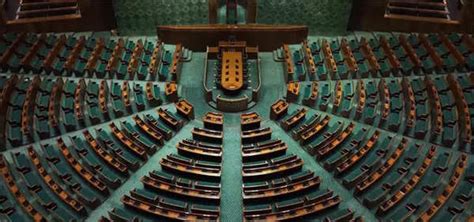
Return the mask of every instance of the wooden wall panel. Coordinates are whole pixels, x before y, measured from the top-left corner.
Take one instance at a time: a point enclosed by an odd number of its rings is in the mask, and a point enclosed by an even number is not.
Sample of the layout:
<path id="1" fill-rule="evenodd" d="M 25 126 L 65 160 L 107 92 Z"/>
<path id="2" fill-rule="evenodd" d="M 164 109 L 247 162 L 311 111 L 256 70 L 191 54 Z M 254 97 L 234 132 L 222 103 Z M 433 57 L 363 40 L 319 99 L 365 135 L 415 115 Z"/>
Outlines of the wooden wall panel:
<path id="1" fill-rule="evenodd" d="M 473 18 L 474 8 L 472 2 L 464 6 L 463 17 L 464 18 L 461 24 L 457 25 L 436 23 L 420 21 L 412 21 L 384 18 L 385 8 L 388 0 L 353 0 L 353 6 L 349 23 L 349 30 L 372 31 L 385 31 L 408 32 L 451 32 L 470 33 L 474 33 L 474 16 Z"/>

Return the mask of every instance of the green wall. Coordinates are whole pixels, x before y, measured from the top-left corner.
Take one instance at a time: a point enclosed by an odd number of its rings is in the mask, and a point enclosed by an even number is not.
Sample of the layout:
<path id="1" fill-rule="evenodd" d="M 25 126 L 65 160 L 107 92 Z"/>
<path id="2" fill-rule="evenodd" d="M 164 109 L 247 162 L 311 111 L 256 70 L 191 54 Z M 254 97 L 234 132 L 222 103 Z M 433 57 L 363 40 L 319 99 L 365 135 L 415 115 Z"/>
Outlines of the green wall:
<path id="1" fill-rule="evenodd" d="M 156 35 L 156 25 L 197 24 L 204 24 L 208 23 L 208 0 L 114 0 L 114 7 L 119 33 L 122 35 Z M 258 0 L 257 11 L 257 22 L 267 24 L 305 24 L 309 26 L 311 34 L 332 35 L 345 33 L 351 10 L 352 0 Z"/>
<path id="2" fill-rule="evenodd" d="M 352 5 L 352 0 L 258 0 L 257 11 L 257 23 L 274 24 L 306 24 L 310 29 L 310 34 L 318 34 L 327 35 L 342 34 L 346 32 L 347 27 Z"/>
<path id="3" fill-rule="evenodd" d="M 207 0 L 114 0 L 114 7 L 118 28 L 120 35 L 156 35 L 156 25 L 162 25 L 191 24 L 203 24 L 208 23 L 208 4 Z"/>

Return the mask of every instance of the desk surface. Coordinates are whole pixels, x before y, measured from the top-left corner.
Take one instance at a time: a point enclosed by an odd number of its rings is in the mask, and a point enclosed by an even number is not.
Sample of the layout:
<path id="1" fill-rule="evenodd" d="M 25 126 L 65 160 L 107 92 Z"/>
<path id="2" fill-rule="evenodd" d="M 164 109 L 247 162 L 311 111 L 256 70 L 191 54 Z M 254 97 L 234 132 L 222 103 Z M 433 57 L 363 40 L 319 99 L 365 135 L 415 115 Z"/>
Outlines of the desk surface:
<path id="1" fill-rule="evenodd" d="M 223 52 L 222 57 L 222 61 L 221 85 L 225 90 L 234 91 L 241 89 L 243 86 L 243 57 L 241 52 Z"/>

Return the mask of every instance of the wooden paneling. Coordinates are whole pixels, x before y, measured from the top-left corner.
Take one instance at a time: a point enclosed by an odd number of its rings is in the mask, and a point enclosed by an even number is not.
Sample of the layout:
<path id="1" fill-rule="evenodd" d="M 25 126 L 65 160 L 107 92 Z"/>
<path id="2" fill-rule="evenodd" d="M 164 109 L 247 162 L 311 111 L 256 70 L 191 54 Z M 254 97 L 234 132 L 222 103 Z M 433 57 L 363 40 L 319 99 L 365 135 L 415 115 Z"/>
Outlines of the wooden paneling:
<path id="1" fill-rule="evenodd" d="M 80 14 L 57 16 L 54 18 L 42 17 L 38 17 L 19 20 L 12 20 L 12 10 L 16 11 L 16 7 L 10 4 L 6 7 L 0 10 L 0 32 L 57 32 L 80 31 L 99 31 L 110 30 L 116 28 L 116 24 L 113 7 L 112 0 L 78 0 L 78 4 L 80 9 Z"/>
<path id="2" fill-rule="evenodd" d="M 248 45 L 257 46 L 259 47 L 260 51 L 270 51 L 275 49 L 284 44 L 298 44 L 305 40 L 308 33 L 308 28 L 305 26 L 301 26 L 249 24 L 247 25 L 202 25 L 160 26 L 157 29 L 159 39 L 167 43 L 172 44 L 181 43 L 188 48 L 195 51 L 205 51 L 207 46 L 217 46 L 219 41 L 226 40 L 232 37 L 240 41 L 246 41 Z"/>
<path id="3" fill-rule="evenodd" d="M 474 27 L 473 16 L 474 10 L 473 3 L 467 3 L 467 1 L 461 14 L 462 19 L 461 24 L 455 24 L 437 23 L 430 21 L 423 20 L 417 21 L 384 18 L 385 10 L 388 0 L 379 1 L 367 0 L 353 0 L 353 6 L 351 16 L 349 23 L 349 30 L 374 31 L 388 31 L 411 32 L 451 32 L 474 33 Z"/>

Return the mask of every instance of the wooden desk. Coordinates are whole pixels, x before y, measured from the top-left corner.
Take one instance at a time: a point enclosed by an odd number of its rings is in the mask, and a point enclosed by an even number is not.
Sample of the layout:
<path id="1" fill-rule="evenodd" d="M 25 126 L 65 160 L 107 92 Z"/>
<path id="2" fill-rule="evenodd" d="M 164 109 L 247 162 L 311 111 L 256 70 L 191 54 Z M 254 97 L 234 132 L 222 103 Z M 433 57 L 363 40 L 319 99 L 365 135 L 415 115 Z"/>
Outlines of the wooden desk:
<path id="1" fill-rule="evenodd" d="M 178 115 L 179 114 L 189 119 L 194 119 L 194 109 L 192 104 L 187 101 L 188 100 L 182 99 L 184 100 L 181 100 L 177 103 L 175 105 Z"/>
<path id="2" fill-rule="evenodd" d="M 223 131 L 224 117 L 222 113 L 208 112 L 202 119 L 205 128 L 209 129 Z"/>
<path id="3" fill-rule="evenodd" d="M 294 102 L 298 99 L 300 90 L 300 83 L 295 81 L 294 81 L 287 83 L 287 92 L 286 101 L 292 103 L 290 102 Z"/>
<path id="4" fill-rule="evenodd" d="M 165 95 L 168 100 L 172 102 L 176 102 L 178 101 L 177 84 L 174 82 L 167 82 L 165 85 Z"/>
<path id="5" fill-rule="evenodd" d="M 243 86 L 243 57 L 241 52 L 222 52 L 222 62 L 221 84 L 224 89 L 231 91 L 235 91 L 241 89 Z"/>
<path id="6" fill-rule="evenodd" d="M 272 104 L 270 112 L 270 119 L 275 120 L 276 120 L 286 115 L 288 110 L 289 104 L 285 101 L 281 99 L 280 99 L 273 104 Z"/>

